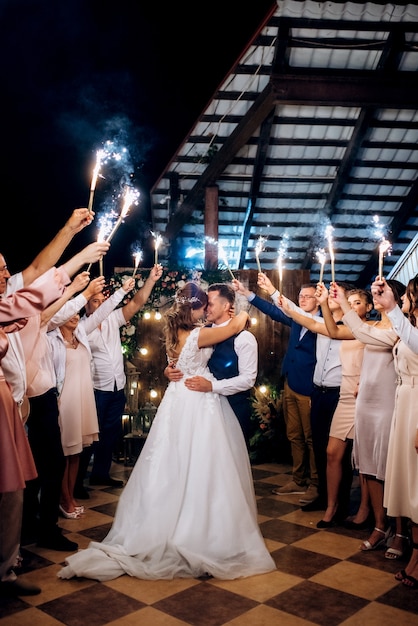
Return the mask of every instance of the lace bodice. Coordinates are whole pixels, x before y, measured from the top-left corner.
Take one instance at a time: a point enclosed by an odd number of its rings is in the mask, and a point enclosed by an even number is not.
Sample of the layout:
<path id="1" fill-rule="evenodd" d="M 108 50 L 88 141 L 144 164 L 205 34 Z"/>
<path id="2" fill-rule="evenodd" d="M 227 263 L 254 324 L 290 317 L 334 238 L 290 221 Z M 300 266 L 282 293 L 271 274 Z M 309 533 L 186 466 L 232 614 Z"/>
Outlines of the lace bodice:
<path id="1" fill-rule="evenodd" d="M 177 362 L 177 367 L 182 371 L 185 376 L 202 375 L 208 377 L 207 363 L 212 354 L 213 348 L 210 347 L 199 349 L 198 344 L 198 340 L 200 328 L 192 330 L 185 343 Z"/>

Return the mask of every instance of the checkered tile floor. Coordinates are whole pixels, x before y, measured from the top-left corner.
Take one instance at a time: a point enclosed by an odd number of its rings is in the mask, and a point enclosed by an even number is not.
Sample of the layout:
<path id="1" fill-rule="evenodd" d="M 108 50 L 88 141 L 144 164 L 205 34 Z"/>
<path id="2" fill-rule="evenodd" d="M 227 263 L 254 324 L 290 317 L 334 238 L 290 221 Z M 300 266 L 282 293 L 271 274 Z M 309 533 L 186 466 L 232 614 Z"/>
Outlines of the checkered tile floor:
<path id="1" fill-rule="evenodd" d="M 313 626 L 397 626 L 418 624 L 418 591 L 408 590 L 394 579 L 394 573 L 405 566 L 405 561 L 390 561 L 384 558 L 384 550 L 360 552 L 360 542 L 368 537 L 368 531 L 349 531 L 339 526 L 319 531 L 315 526 L 323 512 L 301 512 L 297 494 L 284 497 L 272 495 L 271 488 L 289 481 L 290 467 L 286 465 L 266 464 L 253 467 L 254 482 L 257 496 L 260 526 L 267 545 L 277 565 L 277 571 L 264 575 L 231 581 L 205 580 L 144 581 L 124 576 L 104 584 L 85 579 L 59 580 L 56 575 L 66 554 L 29 545 L 22 550 L 24 561 L 21 577 L 42 587 L 41 595 L 10 600 L 0 599 L 0 626 L 52 626 L 62 624 L 69 626 L 137 625 L 146 626 Z M 90 490 L 90 499 L 82 502 L 88 509 L 81 520 L 60 520 L 60 527 L 84 549 L 92 539 L 101 541 L 111 525 L 120 490 L 100 487 Z M 114 477 L 128 479 L 130 467 L 114 464 L 112 473 Z"/>

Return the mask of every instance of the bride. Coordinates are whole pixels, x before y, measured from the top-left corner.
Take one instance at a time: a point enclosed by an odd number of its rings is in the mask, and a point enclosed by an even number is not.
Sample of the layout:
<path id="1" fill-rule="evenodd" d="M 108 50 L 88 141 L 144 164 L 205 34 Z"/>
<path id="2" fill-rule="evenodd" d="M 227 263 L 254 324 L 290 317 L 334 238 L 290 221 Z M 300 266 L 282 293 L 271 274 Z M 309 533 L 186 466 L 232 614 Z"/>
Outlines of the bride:
<path id="1" fill-rule="evenodd" d="M 169 383 L 144 446 L 120 498 L 111 530 L 101 543 L 91 542 L 87 548 L 66 558 L 66 566 L 57 573 L 60 578 L 84 577 L 105 581 L 126 574 L 143 579 L 195 578 L 210 575 L 219 579 L 232 579 L 268 572 L 276 569 L 258 526 L 256 502 L 247 449 L 239 423 L 226 398 L 212 392 L 203 393 L 187 389 L 183 381 L 190 376 L 199 375 L 213 379 L 206 365 L 212 353 L 212 346 L 242 331 L 247 324 L 248 314 L 242 311 L 225 326 L 213 328 L 202 326 L 202 321 L 207 303 L 207 294 L 191 281 L 178 291 L 173 306 L 166 312 L 164 333 L 168 360 L 184 372 L 182 381 Z"/>

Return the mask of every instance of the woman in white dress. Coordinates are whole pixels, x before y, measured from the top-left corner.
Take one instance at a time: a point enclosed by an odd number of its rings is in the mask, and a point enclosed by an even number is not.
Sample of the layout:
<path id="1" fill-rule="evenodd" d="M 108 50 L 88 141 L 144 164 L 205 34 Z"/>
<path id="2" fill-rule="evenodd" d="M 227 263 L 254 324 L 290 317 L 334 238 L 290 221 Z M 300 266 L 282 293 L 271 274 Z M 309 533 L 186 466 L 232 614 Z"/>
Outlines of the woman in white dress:
<path id="1" fill-rule="evenodd" d="M 372 286 L 375 300 L 379 301 L 399 338 L 393 350 L 395 367 L 398 377 L 394 409 L 389 441 L 385 480 L 384 503 L 390 516 L 402 517 L 410 520 L 412 539 L 412 552 L 407 566 L 396 574 L 395 578 L 408 588 L 418 589 L 418 419 L 417 414 L 418 392 L 418 330 L 417 326 L 418 312 L 418 276 L 410 280 L 402 300 L 402 311 L 397 307 L 390 289 L 385 280 L 377 280 Z"/>
<path id="2" fill-rule="evenodd" d="M 66 558 L 67 565 L 57 574 L 61 578 L 80 576 L 105 581 L 126 574 L 143 579 L 195 578 L 210 575 L 220 579 L 231 579 L 264 573 L 275 569 L 275 564 L 266 547 L 257 522 L 257 510 L 251 470 L 246 445 L 239 423 L 226 398 L 212 392 L 202 393 L 188 389 L 183 380 L 196 374 L 212 380 L 207 364 L 212 352 L 212 346 L 244 330 L 249 315 L 242 311 L 224 327 L 209 328 L 201 325 L 208 297 L 195 283 L 187 283 L 177 294 L 174 304 L 166 315 L 165 334 L 167 357 L 185 373 L 180 382 L 170 382 L 158 410 L 146 442 L 119 501 L 113 525 L 109 533 L 101 543 L 91 542 L 88 548 Z"/>

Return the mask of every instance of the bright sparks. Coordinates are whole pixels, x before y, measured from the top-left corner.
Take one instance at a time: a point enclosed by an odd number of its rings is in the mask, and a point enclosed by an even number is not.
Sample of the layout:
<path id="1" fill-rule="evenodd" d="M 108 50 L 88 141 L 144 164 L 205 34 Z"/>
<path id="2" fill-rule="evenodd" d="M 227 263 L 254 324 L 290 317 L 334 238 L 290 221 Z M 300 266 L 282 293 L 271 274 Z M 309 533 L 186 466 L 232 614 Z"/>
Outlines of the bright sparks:
<path id="1" fill-rule="evenodd" d="M 320 265 L 320 272 L 319 283 L 323 283 L 323 279 L 324 269 L 326 258 L 325 250 L 321 248 L 316 253 L 317 258 Z"/>
<path id="2" fill-rule="evenodd" d="M 328 225 L 326 229 L 326 237 L 328 241 L 328 249 L 330 258 L 331 266 L 331 282 L 335 282 L 335 259 L 333 245 L 333 241 L 332 234 L 334 229 L 333 229 L 332 225 Z"/>
<path id="3" fill-rule="evenodd" d="M 263 252 L 264 251 L 266 239 L 265 237 L 260 236 L 257 241 L 255 248 L 256 259 L 259 273 L 261 273 L 262 272 L 259 258 L 262 251 Z"/>
<path id="4" fill-rule="evenodd" d="M 154 262 L 156 266 L 158 263 L 158 251 L 162 243 L 163 238 L 162 238 L 161 234 L 152 232 L 151 230 L 151 233 L 154 238 Z"/>

